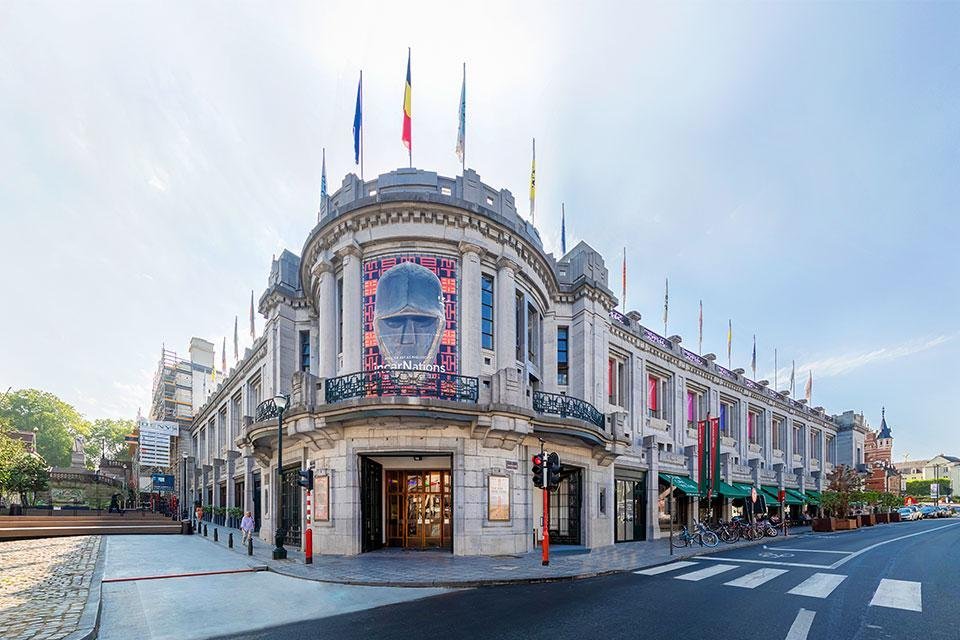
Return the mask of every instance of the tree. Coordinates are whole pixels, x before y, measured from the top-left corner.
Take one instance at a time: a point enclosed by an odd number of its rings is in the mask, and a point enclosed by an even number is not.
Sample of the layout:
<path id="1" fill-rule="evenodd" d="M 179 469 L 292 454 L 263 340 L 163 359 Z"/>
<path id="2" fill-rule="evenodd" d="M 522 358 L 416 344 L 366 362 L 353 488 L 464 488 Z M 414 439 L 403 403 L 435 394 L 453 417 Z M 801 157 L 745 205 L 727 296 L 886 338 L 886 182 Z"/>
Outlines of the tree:
<path id="1" fill-rule="evenodd" d="M 937 478 L 939 479 L 915 480 L 911 480 L 906 483 L 906 494 L 915 497 L 929 500 L 930 496 L 930 485 L 933 483 L 939 483 L 940 487 L 940 496 L 950 495 L 951 484 L 949 478 Z"/>
<path id="2" fill-rule="evenodd" d="M 51 466 L 66 467 L 70 465 L 75 436 L 79 435 L 86 436 L 89 432 L 89 423 L 70 405 L 51 393 L 32 389 L 23 389 L 8 393 L 0 398 L 0 420 L 19 431 L 35 432 L 37 439 L 36 445 L 37 451 Z"/>
<path id="3" fill-rule="evenodd" d="M 835 507 L 836 513 L 835 517 L 843 518 L 849 516 L 849 506 L 853 495 L 860 490 L 862 479 L 854 469 L 845 465 L 839 465 L 827 476 L 829 482 L 828 489 L 836 494 L 836 498 Z"/>
<path id="4" fill-rule="evenodd" d="M 25 443 L 17 438 L 11 437 L 9 433 L 12 429 L 8 426 L 0 422 L 0 495 L 10 490 L 10 479 L 13 468 L 21 456 L 26 453 Z"/>
<path id="5" fill-rule="evenodd" d="M 47 489 L 49 485 L 50 471 L 44 459 L 38 454 L 24 451 L 12 466 L 8 482 L 9 490 L 19 493 L 21 505 L 32 505 L 36 499 L 36 493 Z"/>
<path id="6" fill-rule="evenodd" d="M 126 435 L 133 433 L 136 427 L 135 422 L 131 420 L 97 419 L 92 424 L 85 443 L 85 453 L 89 466 L 95 466 L 95 462 L 104 457 L 111 460 L 121 460 L 128 461 L 130 456 L 124 439 Z"/>

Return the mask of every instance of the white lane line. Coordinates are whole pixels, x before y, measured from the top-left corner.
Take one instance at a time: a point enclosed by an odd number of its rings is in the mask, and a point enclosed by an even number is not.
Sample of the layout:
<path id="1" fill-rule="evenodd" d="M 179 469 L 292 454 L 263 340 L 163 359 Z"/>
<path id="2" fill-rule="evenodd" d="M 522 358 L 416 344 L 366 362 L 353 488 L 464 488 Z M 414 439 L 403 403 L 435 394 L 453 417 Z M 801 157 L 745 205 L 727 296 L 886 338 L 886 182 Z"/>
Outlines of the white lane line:
<path id="1" fill-rule="evenodd" d="M 675 577 L 675 579 L 690 581 L 697 581 L 737 568 L 737 565 L 715 565 L 695 571 Z"/>
<path id="2" fill-rule="evenodd" d="M 740 587 L 749 589 L 753 589 L 789 571 L 784 569 L 762 568 L 745 575 L 724 584 L 728 586 Z"/>
<path id="3" fill-rule="evenodd" d="M 915 536 L 922 535 L 954 526 L 960 525 L 960 523 L 954 523 L 925 530 L 879 542 L 853 553 L 846 557 L 839 560 L 828 568 L 835 569 L 843 564 L 864 553 L 880 546 Z"/>
<path id="4" fill-rule="evenodd" d="M 696 562 L 684 561 L 680 561 L 643 570 L 634 571 L 633 573 L 639 575 L 656 575 L 683 568 L 696 565 Z"/>
<path id="5" fill-rule="evenodd" d="M 888 579 L 882 579 L 869 605 L 913 611 L 922 612 L 921 583 L 917 582 Z"/>
<path id="6" fill-rule="evenodd" d="M 816 612 L 807 610 L 801 608 L 798 613 L 785 639 L 786 640 L 806 640 Z"/>
<path id="7" fill-rule="evenodd" d="M 788 594 L 805 596 L 819 598 L 827 598 L 833 591 L 847 576 L 845 575 L 821 573 L 815 573 L 806 580 L 787 592 Z"/>
<path id="8" fill-rule="evenodd" d="M 768 547 L 767 545 L 763 545 L 763 549 L 768 549 L 772 551 L 786 551 L 810 553 L 820 553 L 839 554 L 848 555 L 855 552 L 809 549 L 789 548 L 785 548 L 777 546 Z"/>

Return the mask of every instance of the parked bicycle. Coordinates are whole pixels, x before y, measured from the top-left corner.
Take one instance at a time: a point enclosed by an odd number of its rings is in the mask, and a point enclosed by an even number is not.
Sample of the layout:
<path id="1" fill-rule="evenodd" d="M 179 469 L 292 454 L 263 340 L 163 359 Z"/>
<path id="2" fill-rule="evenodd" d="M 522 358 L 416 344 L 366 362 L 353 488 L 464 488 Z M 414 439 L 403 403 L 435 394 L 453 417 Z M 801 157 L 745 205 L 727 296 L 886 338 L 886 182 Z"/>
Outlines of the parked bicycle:
<path id="1" fill-rule="evenodd" d="M 704 524 L 698 521 L 694 521 L 694 528 L 693 532 L 689 531 L 687 527 L 683 526 L 679 532 L 674 535 L 674 546 L 679 547 L 687 547 L 694 543 L 698 543 L 702 546 L 711 547 L 716 547 L 719 543 L 719 539 L 716 533 L 707 528 Z"/>

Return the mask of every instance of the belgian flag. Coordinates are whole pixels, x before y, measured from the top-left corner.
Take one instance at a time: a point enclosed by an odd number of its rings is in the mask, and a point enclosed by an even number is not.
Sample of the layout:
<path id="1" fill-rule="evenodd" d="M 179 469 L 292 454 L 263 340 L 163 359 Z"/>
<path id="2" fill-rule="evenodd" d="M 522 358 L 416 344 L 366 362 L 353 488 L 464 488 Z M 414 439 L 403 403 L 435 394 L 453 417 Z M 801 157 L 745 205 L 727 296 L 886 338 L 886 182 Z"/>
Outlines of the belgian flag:
<path id="1" fill-rule="evenodd" d="M 412 96 L 411 71 L 411 63 L 410 50 L 408 47 L 408 61 L 404 94 L 403 107 L 402 141 L 405 147 L 407 148 L 411 158 L 411 167 L 412 165 L 412 115 L 411 100 Z"/>

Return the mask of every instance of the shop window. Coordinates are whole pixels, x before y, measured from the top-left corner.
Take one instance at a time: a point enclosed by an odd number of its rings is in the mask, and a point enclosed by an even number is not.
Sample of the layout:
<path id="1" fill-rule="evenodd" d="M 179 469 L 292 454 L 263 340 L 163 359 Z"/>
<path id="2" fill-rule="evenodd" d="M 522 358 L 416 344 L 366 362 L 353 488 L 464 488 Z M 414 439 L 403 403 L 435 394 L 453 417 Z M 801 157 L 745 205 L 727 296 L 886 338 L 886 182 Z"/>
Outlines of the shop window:
<path id="1" fill-rule="evenodd" d="M 494 350 L 494 277 L 484 274 L 481 279 L 481 327 L 482 349 Z"/>

